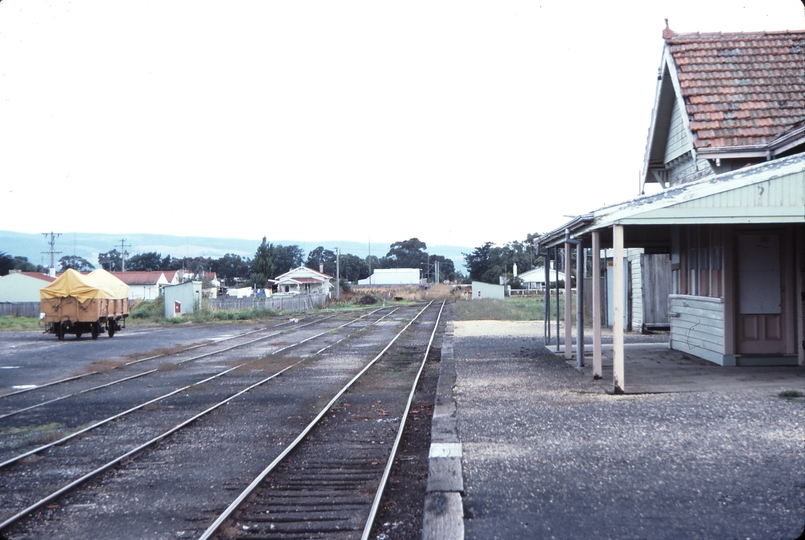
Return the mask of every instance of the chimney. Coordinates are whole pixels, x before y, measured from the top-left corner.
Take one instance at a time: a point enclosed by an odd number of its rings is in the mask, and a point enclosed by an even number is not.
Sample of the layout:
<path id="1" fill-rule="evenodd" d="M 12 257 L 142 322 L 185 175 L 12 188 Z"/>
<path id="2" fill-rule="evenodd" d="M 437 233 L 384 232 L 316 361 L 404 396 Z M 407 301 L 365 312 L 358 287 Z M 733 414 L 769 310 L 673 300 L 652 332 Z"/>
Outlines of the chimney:
<path id="1" fill-rule="evenodd" d="M 324 272 L 324 266 L 323 262 L 320 262 L 319 268 L 319 272 L 323 274 Z"/>
<path id="2" fill-rule="evenodd" d="M 674 37 L 675 33 L 671 30 L 669 26 L 668 19 L 665 19 L 666 27 L 663 31 L 662 35 L 664 39 L 668 40 Z"/>

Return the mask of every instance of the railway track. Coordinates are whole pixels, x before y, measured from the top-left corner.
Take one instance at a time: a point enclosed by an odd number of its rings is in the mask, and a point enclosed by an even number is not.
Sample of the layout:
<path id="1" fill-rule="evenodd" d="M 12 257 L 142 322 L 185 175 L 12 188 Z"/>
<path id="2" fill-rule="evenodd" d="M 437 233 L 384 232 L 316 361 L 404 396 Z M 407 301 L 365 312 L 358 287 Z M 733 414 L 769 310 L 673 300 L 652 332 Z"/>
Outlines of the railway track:
<path id="1" fill-rule="evenodd" d="M 297 438 L 264 470 L 248 486 L 202 535 L 199 539 L 275 538 L 279 539 L 306 538 L 368 538 L 403 431 L 419 377 L 428 358 L 441 315 L 441 308 L 431 325 L 427 346 L 421 347 L 422 337 L 413 332 L 396 343 L 396 339 L 339 391 Z M 390 387 L 407 388 L 408 392 L 392 392 L 390 400 Z M 349 389 L 353 391 L 341 404 L 336 405 Z"/>
<path id="2" fill-rule="evenodd" d="M 27 424 L 37 423 L 37 419 L 47 419 L 46 424 L 56 423 L 71 426 L 70 421 L 64 417 L 69 414 L 70 402 L 85 398 L 87 394 L 100 391 L 117 392 L 115 386 L 136 381 L 140 391 L 131 396 L 127 401 L 117 399 L 114 404 L 116 410 L 104 418 L 94 419 L 87 426 L 53 430 L 54 440 L 43 445 L 30 445 L 27 451 L 10 455 L 22 442 L 13 447 L 6 445 L 0 451 L 0 469 L 33 454 L 38 453 L 115 420 L 170 397 L 187 389 L 226 375 L 249 364 L 248 360 L 229 366 L 200 374 L 196 371 L 189 371 L 179 384 L 158 395 L 152 389 L 158 387 L 149 380 L 137 381 L 141 378 L 154 375 L 190 363 L 212 358 L 274 338 L 309 328 L 315 329 L 314 334 L 309 334 L 269 352 L 275 354 L 324 335 L 336 328 L 345 328 L 375 313 L 374 311 L 348 321 L 331 324 L 332 316 L 319 318 L 284 329 L 288 322 L 265 329 L 249 331 L 211 343 L 194 345 L 122 363 L 115 370 L 105 373 L 94 371 L 82 376 L 67 378 L 40 386 L 46 393 L 16 392 L 0 397 L 3 406 L 0 410 L 0 430 L 23 430 Z M 163 364 L 148 370 L 138 369 L 143 362 L 162 360 Z M 52 395 L 57 385 L 63 390 L 58 396 Z M 8 420 L 9 417 L 23 415 L 21 419 Z M 234 341 L 222 347 L 221 341 Z M 197 353 L 200 348 L 213 349 Z M 88 381 L 87 376 L 92 377 L 92 382 Z M 136 365 L 135 372 L 130 368 Z M 42 411 L 38 408 L 51 408 Z M 329 322 L 329 326 L 321 328 Z"/>
<path id="3" fill-rule="evenodd" d="M 318 389 L 294 400 L 287 387 L 291 378 L 311 386 L 321 386 L 321 382 L 311 384 L 321 373 L 328 355 L 363 355 L 383 335 L 388 335 L 389 328 L 400 323 L 389 320 L 390 310 L 386 310 L 369 320 L 365 317 L 309 333 L 300 339 L 284 341 L 288 334 L 274 335 L 271 340 L 258 338 L 247 345 L 217 349 L 193 362 L 184 359 L 177 361 L 208 369 L 223 361 L 221 356 L 238 359 L 235 364 L 217 372 L 215 390 L 210 390 L 212 376 L 196 381 L 155 402 L 142 402 L 135 410 L 126 413 L 140 420 L 107 420 L 96 435 L 85 432 L 47 447 L 35 448 L 0 465 L 0 491 L 11 496 L 0 496 L 1 533 L 10 538 L 33 538 L 29 517 L 36 513 L 48 515 L 66 512 L 72 517 L 96 503 L 70 503 L 71 498 L 83 499 L 106 485 L 110 475 L 152 470 L 151 466 L 130 468 L 126 465 L 143 462 L 141 455 L 161 452 L 157 446 L 171 447 L 173 456 L 186 453 L 198 441 L 199 421 L 209 423 L 204 429 L 216 431 L 220 423 L 254 425 L 248 418 L 269 402 L 277 416 L 269 421 L 258 414 L 263 436 L 277 439 L 277 445 L 292 439 L 300 419 L 304 419 L 321 399 Z M 242 479 L 239 471 L 208 499 L 211 505 L 219 504 Z M 210 519 L 207 512 L 188 510 L 191 529 Z M 89 439 L 115 441 L 110 450 L 99 450 Z M 357 338 L 355 332 L 342 331 L 350 325 L 372 330 Z M 87 396 L 78 392 L 59 404 L 79 402 Z M 277 454 L 273 444 L 270 448 L 253 450 L 263 456 Z M 250 453 L 252 447 L 245 438 L 237 451 Z M 42 496 L 41 484 L 60 487 Z M 123 386 L 144 380 L 138 377 L 119 382 Z M 182 421 L 177 423 L 177 409 L 184 412 Z M 67 519 L 66 529 L 73 530 L 72 519 Z M 249 358 L 240 357 L 245 349 L 250 349 Z M 37 409 L 37 414 L 49 410 L 47 405 Z M 200 403 L 207 404 L 214 396 L 215 404 L 204 407 Z M 68 480 L 65 470 L 76 470 Z M 18 487 L 31 481 L 30 489 Z M 281 384 L 266 384 L 284 378 Z M 205 388 L 197 392 L 189 386 Z M 263 401 L 256 394 L 265 393 Z M 27 411 L 12 416 L 26 416 Z M 161 412 L 152 414 L 155 406 Z M 187 411 L 198 411 L 188 417 Z M 221 469 L 233 468 L 230 463 Z"/>

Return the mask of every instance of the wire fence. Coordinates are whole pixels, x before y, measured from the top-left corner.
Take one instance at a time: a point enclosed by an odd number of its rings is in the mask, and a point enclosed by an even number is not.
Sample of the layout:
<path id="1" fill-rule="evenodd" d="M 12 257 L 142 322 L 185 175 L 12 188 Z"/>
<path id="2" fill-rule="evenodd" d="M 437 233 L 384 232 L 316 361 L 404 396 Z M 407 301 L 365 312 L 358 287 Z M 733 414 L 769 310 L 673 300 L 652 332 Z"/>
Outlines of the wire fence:
<path id="1" fill-rule="evenodd" d="M 219 311 L 223 310 L 232 311 L 241 311 L 253 309 L 294 312 L 309 310 L 318 307 L 325 307 L 326 295 L 322 294 L 316 295 L 303 295 L 275 295 L 268 297 L 226 298 L 210 299 L 210 308 L 214 311 Z"/>

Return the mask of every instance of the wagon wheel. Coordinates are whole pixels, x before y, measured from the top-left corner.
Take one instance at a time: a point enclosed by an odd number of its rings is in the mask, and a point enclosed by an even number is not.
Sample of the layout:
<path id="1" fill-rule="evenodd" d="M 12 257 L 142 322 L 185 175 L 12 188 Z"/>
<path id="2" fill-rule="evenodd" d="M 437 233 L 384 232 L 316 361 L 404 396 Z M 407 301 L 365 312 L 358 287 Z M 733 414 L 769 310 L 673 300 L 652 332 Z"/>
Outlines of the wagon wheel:
<path id="1" fill-rule="evenodd" d="M 91 336 L 93 340 L 98 338 L 98 337 L 100 333 L 100 324 L 96 322 L 91 324 Z"/>
<path id="2" fill-rule="evenodd" d="M 116 323 L 114 320 L 110 320 L 107 324 L 108 328 L 108 335 L 111 339 L 114 336 L 116 328 Z"/>
<path id="3" fill-rule="evenodd" d="M 55 331 L 57 339 L 61 341 L 62 340 L 64 339 L 64 331 L 60 323 L 57 323 L 53 326 L 55 326 Z"/>

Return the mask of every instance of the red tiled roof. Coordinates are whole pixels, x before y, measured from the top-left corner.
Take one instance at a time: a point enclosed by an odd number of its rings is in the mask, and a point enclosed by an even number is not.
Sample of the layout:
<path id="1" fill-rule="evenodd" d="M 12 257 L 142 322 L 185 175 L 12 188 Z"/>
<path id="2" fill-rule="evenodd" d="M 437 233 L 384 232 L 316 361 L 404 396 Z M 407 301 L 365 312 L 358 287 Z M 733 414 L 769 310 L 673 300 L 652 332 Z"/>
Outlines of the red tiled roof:
<path id="1" fill-rule="evenodd" d="M 49 282 L 53 282 L 56 278 L 37 272 L 18 272 L 21 274 L 30 277 L 38 279 Z"/>
<path id="2" fill-rule="evenodd" d="M 160 277 L 164 273 L 161 271 L 128 271 L 124 272 L 109 272 L 113 275 L 128 285 L 156 285 Z"/>
<path id="3" fill-rule="evenodd" d="M 696 147 L 731 147 L 767 144 L 805 118 L 805 31 L 785 31 L 779 32 L 690 34 L 675 34 L 665 39 L 675 64 Z"/>

